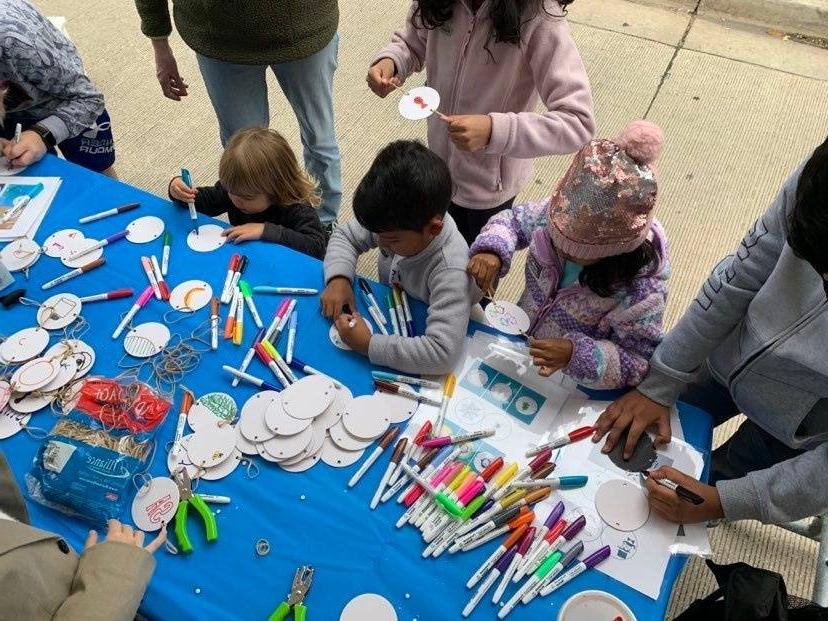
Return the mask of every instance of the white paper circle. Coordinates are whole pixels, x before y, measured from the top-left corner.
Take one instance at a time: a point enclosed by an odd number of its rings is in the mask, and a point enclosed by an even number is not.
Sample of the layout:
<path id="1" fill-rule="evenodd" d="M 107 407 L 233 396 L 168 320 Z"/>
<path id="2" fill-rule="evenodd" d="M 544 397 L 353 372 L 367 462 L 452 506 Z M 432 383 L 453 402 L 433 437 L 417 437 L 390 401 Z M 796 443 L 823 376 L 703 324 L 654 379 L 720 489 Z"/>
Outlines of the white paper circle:
<path id="1" fill-rule="evenodd" d="M 341 468 L 349 466 L 353 464 L 361 458 L 364 453 L 364 449 L 356 451 L 347 451 L 339 447 L 328 437 L 323 446 L 321 453 L 321 460 L 328 465 L 337 468 Z"/>
<path id="2" fill-rule="evenodd" d="M 343 350 L 350 351 L 351 349 L 348 345 L 343 342 L 335 325 L 332 324 L 329 330 L 329 337 L 332 343 L 338 348 Z M 362 317 L 363 320 L 371 333 L 372 334 L 374 333 L 374 329 L 371 323 L 364 317 Z"/>
<path id="3" fill-rule="evenodd" d="M 256 447 L 258 455 L 267 461 L 274 463 L 278 463 L 282 460 L 276 457 L 275 457 L 266 451 L 263 443 L 257 443 Z"/>
<path id="4" fill-rule="evenodd" d="M 48 344 L 49 338 L 49 333 L 41 327 L 33 327 L 23 329 L 9 336 L 0 346 L 0 358 L 7 363 L 20 363 L 31 359 L 41 354 Z"/>
<path id="5" fill-rule="evenodd" d="M 313 421 L 315 426 L 321 426 L 328 430 L 339 422 L 347 406 L 352 399 L 352 392 L 345 386 L 338 388 L 335 394 L 334 399 L 325 411 Z"/>
<path id="6" fill-rule="evenodd" d="M 28 394 L 12 393 L 7 406 L 19 413 L 32 413 L 41 410 L 50 404 L 55 399 L 54 395 L 46 394 Z"/>
<path id="7" fill-rule="evenodd" d="M 352 599 L 345 607 L 342 611 L 338 621 L 397 621 L 398 619 L 396 611 L 390 602 L 380 595 L 370 593 L 360 595 Z"/>
<path id="8" fill-rule="evenodd" d="M 282 460 L 278 463 L 286 465 L 294 465 L 301 461 L 305 460 L 311 457 L 315 457 L 319 459 L 324 442 L 328 437 L 327 430 L 319 428 L 315 425 L 312 425 L 312 439 L 306 448 L 299 454 L 292 458 Z"/>
<path id="9" fill-rule="evenodd" d="M 297 473 L 306 471 L 315 465 L 320 459 L 321 450 L 316 453 L 302 458 L 298 460 L 284 460 L 276 463 L 280 468 L 291 473 Z"/>
<path id="10" fill-rule="evenodd" d="M 75 269 L 83 266 L 103 256 L 103 248 L 96 249 L 80 256 L 76 256 L 76 253 L 85 249 L 99 242 L 99 240 L 88 238 L 77 238 L 68 245 L 68 249 L 65 253 L 61 255 L 61 262 L 67 267 Z"/>
<path id="11" fill-rule="evenodd" d="M 155 216 L 144 216 L 131 221 L 126 228 L 127 233 L 126 238 L 130 242 L 139 244 L 146 243 L 156 240 L 163 234 L 165 227 L 163 220 Z"/>
<path id="12" fill-rule="evenodd" d="M 79 297 L 70 293 L 60 293 L 52 296 L 42 303 L 37 312 L 37 321 L 40 326 L 48 330 L 55 330 L 64 328 L 73 322 L 80 316 L 82 308 L 82 303 Z"/>
<path id="13" fill-rule="evenodd" d="M 0 155 L 0 176 L 13 176 L 18 174 L 26 169 L 29 165 L 17 166 L 9 166 L 8 159 L 4 155 Z"/>
<path id="14" fill-rule="evenodd" d="M 17 369 L 11 377 L 10 382 L 13 392 L 24 393 L 32 392 L 41 388 L 49 384 L 58 375 L 59 365 L 57 362 L 46 358 L 36 358 L 26 363 Z"/>
<path id="15" fill-rule="evenodd" d="M 383 412 L 390 423 L 400 423 L 409 420 L 417 410 L 419 403 L 415 400 L 388 393 L 378 391 L 374 393 L 373 398 L 378 403 L 379 411 Z"/>
<path id="16" fill-rule="evenodd" d="M 529 330 L 530 324 L 529 318 L 525 311 L 513 303 L 506 301 L 493 301 L 485 308 L 485 314 L 488 324 L 504 334 L 517 335 L 525 333 Z"/>
<path id="17" fill-rule="evenodd" d="M 185 435 L 181 438 L 178 453 L 173 445 L 167 456 L 167 466 L 170 473 L 173 474 L 184 468 L 191 479 L 196 479 L 202 471 L 196 466 L 192 462 L 187 452 L 189 441 L 193 434 Z"/>
<path id="18" fill-rule="evenodd" d="M 275 434 L 286 436 L 294 435 L 303 431 L 309 427 L 311 423 L 311 419 L 300 419 L 294 418 L 287 414 L 282 406 L 281 401 L 277 400 L 265 411 L 265 423 L 270 430 Z"/>
<path id="19" fill-rule="evenodd" d="M 225 228 L 214 224 L 206 224 L 198 227 L 198 232 L 197 236 L 193 230 L 187 235 L 187 243 L 189 248 L 197 252 L 210 252 L 216 250 L 225 244 L 227 238 L 221 235 Z"/>
<path id="20" fill-rule="evenodd" d="M 187 421 L 190 427 L 195 431 L 197 431 L 204 426 L 214 425 L 220 422 L 232 423 L 236 416 L 237 410 L 237 406 L 234 399 L 229 394 L 218 392 L 214 392 L 204 395 L 194 402 L 187 414 Z"/>
<path id="21" fill-rule="evenodd" d="M 170 293 L 169 302 L 173 309 L 185 312 L 194 312 L 199 310 L 209 304 L 213 295 L 212 287 L 206 282 L 201 280 L 188 280 L 177 285 Z"/>
<path id="22" fill-rule="evenodd" d="M 139 325 L 128 332 L 124 339 L 123 345 L 127 353 L 132 356 L 138 358 L 146 358 L 160 353 L 170 340 L 171 335 L 169 329 L 163 324 L 155 322 L 149 322 Z"/>
<path id="23" fill-rule="evenodd" d="M 2 411 L 6 406 L 12 393 L 10 385 L 6 380 L 0 379 L 0 411 Z"/>
<path id="24" fill-rule="evenodd" d="M 615 596 L 607 592 L 596 590 L 590 590 L 577 593 L 569 598 L 562 606 L 557 618 L 558 621 L 592 621 L 597 619 L 608 620 L 621 618 L 625 621 L 636 621 L 636 617 L 627 605 Z"/>
<path id="25" fill-rule="evenodd" d="M 275 458 L 282 460 L 286 459 L 290 459 L 299 455 L 308 447 L 313 438 L 313 429 L 309 426 L 300 432 L 294 435 L 286 436 L 277 435 L 263 443 L 264 449 Z"/>
<path id="26" fill-rule="evenodd" d="M 596 510 L 603 521 L 612 528 L 624 532 L 628 532 L 636 530 L 644 525 L 649 517 L 650 510 L 646 494 L 637 484 L 621 479 L 614 479 L 605 482 L 597 490 L 595 496 L 595 504 Z"/>
<path id="27" fill-rule="evenodd" d="M 217 465 L 213 467 L 205 469 L 201 474 L 200 478 L 206 480 L 213 481 L 221 479 L 231 474 L 238 467 L 242 460 L 242 454 L 238 448 L 234 448 L 232 454 L 226 459 Z"/>
<path id="28" fill-rule="evenodd" d="M 372 440 L 380 436 L 388 429 L 390 422 L 386 416 L 385 411 L 381 409 L 383 404 L 372 395 L 356 397 L 349 403 L 343 416 L 341 423 L 349 434 L 357 438 L 365 440 Z"/>
<path id="29" fill-rule="evenodd" d="M 88 373 L 94 364 L 96 359 L 95 351 L 85 342 L 75 339 L 69 339 L 58 343 L 49 348 L 43 357 L 54 358 L 73 357 L 77 366 L 77 371 L 73 379 L 78 379 Z"/>
<path id="30" fill-rule="evenodd" d="M 241 432 L 241 428 L 237 425 L 235 428 L 236 443 L 236 447 L 243 455 L 257 455 L 258 451 L 255 443 L 251 442 L 245 438 Z"/>
<path id="31" fill-rule="evenodd" d="M 53 359 L 58 369 L 55 378 L 42 388 L 44 392 L 48 392 L 60 389 L 66 385 L 74 379 L 78 369 L 76 359 L 71 357 L 61 359 L 59 358 Z"/>
<path id="32" fill-rule="evenodd" d="M 235 450 L 235 432 L 233 426 L 229 425 L 207 427 L 192 434 L 186 448 L 187 453 L 193 464 L 200 468 L 211 468 L 221 463 L 232 455 Z"/>
<path id="33" fill-rule="evenodd" d="M 23 429 L 28 423 L 31 417 L 30 413 L 21 414 L 8 409 L 2 409 L 0 412 L 0 440 L 8 438 L 14 435 Z"/>
<path id="34" fill-rule="evenodd" d="M 83 233 L 76 229 L 64 229 L 53 233 L 46 239 L 42 247 L 43 252 L 48 256 L 54 258 L 60 258 L 71 246 L 76 240 L 85 238 Z"/>
<path id="35" fill-rule="evenodd" d="M 41 252 L 41 247 L 36 244 L 33 240 L 23 237 L 14 240 L 7 244 L 0 252 L 0 259 L 7 269 L 11 272 L 21 271 L 33 265 L 39 259 Z"/>
<path id="36" fill-rule="evenodd" d="M 268 428 L 265 421 L 265 414 L 267 410 L 273 403 L 280 404 L 280 394 L 275 391 L 260 391 L 249 398 L 242 408 L 238 424 L 242 435 L 251 443 L 260 443 L 273 437 L 275 433 Z"/>
<path id="37" fill-rule="evenodd" d="M 333 401 L 336 393 L 335 385 L 326 377 L 319 375 L 310 375 L 301 379 L 284 389 L 281 393 L 281 400 L 284 411 L 293 418 L 304 419 L 312 419 L 320 416 Z"/>
<path id="38" fill-rule="evenodd" d="M 372 444 L 373 440 L 364 440 L 356 438 L 347 432 L 341 421 L 328 430 L 328 434 L 336 445 L 345 450 L 355 451 L 363 449 Z"/>
<path id="39" fill-rule="evenodd" d="M 420 120 L 431 116 L 440 104 L 440 94 L 434 89 L 427 86 L 423 86 L 414 88 L 403 94 L 398 103 L 398 110 L 403 117 L 410 120 Z"/>
<path id="40" fill-rule="evenodd" d="M 139 489 L 132 503 L 131 512 L 133 523 L 140 529 L 147 532 L 157 531 L 173 520 L 180 500 L 180 493 L 176 482 L 168 477 L 155 477 Z"/>

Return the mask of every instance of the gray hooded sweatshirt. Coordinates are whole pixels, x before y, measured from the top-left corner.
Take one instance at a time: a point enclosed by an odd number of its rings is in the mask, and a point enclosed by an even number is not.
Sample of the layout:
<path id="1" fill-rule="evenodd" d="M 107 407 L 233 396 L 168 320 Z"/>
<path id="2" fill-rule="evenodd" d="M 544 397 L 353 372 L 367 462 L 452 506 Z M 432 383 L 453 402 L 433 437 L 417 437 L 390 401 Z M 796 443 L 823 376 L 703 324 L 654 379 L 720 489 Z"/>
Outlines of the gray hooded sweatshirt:
<path id="1" fill-rule="evenodd" d="M 796 457 L 738 479 L 716 483 L 726 518 L 733 520 L 753 518 L 768 523 L 779 523 L 822 513 L 828 508 L 828 485 L 824 484 L 828 465 L 828 302 L 821 277 L 809 263 L 796 257 L 786 242 L 801 166 L 786 181 L 769 210 L 754 224 L 736 251 L 715 268 L 698 295 L 674 329 L 668 333 L 653 355 L 650 373 L 638 388 L 643 394 L 664 405 L 672 405 L 706 360 L 715 378 L 728 388 L 735 402 L 752 421 L 787 446 L 808 451 Z"/>

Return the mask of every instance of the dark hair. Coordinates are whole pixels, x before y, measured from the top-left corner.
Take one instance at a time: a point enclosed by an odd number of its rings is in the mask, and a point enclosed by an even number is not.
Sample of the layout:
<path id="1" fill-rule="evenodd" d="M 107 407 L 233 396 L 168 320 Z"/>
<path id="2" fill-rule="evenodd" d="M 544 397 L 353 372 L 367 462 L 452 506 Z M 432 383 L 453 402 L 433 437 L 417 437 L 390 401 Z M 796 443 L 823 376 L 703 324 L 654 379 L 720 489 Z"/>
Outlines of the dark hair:
<path id="1" fill-rule="evenodd" d="M 544 0 L 491 0 L 489 11 L 489 16 L 492 22 L 492 37 L 495 42 L 503 42 L 519 45 L 522 25 L 541 11 L 545 11 Z M 410 20 L 414 26 L 429 29 L 436 29 L 441 27 L 452 18 L 455 4 L 458 0 L 417 0 L 415 9 Z M 567 5 L 571 4 L 576 0 L 557 0 L 565 15 Z"/>
<path id="2" fill-rule="evenodd" d="M 355 191 L 353 202 L 355 217 L 362 226 L 374 233 L 396 230 L 408 230 L 421 232 L 433 217 L 445 215 L 451 200 L 452 184 L 449 169 L 441 158 L 418 141 L 410 140 L 399 140 L 389 144 L 380 151 Z"/>
<path id="3" fill-rule="evenodd" d="M 814 152 L 803 168 L 797 185 L 794 205 L 790 218 L 788 242 L 796 256 L 808 262 L 821 274 L 828 273 L 828 138 Z"/>
<path id="4" fill-rule="evenodd" d="M 659 259 L 658 252 L 651 241 L 645 240 L 640 246 L 631 252 L 604 258 L 591 265 L 583 267 L 579 277 L 580 284 L 587 287 L 600 297 L 609 297 L 617 292 L 628 288 L 645 267 L 651 266 L 650 275 L 654 272 Z"/>

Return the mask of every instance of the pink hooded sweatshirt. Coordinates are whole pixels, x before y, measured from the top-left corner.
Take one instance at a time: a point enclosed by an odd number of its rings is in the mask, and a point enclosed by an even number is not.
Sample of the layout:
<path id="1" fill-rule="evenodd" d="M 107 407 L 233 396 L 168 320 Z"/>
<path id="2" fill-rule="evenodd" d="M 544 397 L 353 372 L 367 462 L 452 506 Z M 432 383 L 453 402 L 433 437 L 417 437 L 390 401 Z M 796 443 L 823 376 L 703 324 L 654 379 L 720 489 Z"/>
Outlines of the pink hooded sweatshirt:
<path id="1" fill-rule="evenodd" d="M 470 0 L 456 0 L 452 18 L 440 29 L 415 28 L 411 23 L 415 2 L 403 30 L 395 33 L 390 44 L 376 55 L 372 64 L 383 58 L 391 58 L 402 81 L 426 67 L 428 85 L 436 89 L 442 98 L 438 109 L 445 115 L 488 114 L 492 120 L 492 132 L 488 147 L 474 153 L 457 149 L 449 138 L 446 124 L 435 114 L 428 119 L 428 146 L 448 163 L 454 184 L 452 201 L 462 207 L 477 209 L 492 208 L 517 195 L 530 178 L 533 158 L 546 155 L 575 153 L 593 137 L 594 127 L 591 89 L 580 55 L 573 41 L 560 5 L 555 0 L 545 0 L 543 10 L 522 25 L 520 45 L 494 41 L 489 13 L 490 0 L 485 0 L 475 13 L 470 9 Z M 543 113 L 532 112 L 540 99 L 548 110 Z"/>

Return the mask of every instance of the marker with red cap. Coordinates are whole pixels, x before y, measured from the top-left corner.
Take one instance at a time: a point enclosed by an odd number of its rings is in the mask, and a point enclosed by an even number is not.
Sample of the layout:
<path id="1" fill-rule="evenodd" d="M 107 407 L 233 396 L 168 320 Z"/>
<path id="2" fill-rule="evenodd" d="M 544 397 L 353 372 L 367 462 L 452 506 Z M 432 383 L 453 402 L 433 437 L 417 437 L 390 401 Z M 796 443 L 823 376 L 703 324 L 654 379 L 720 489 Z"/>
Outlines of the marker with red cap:
<path id="1" fill-rule="evenodd" d="M 545 449 L 549 449 L 553 450 L 592 436 L 596 430 L 596 427 L 590 426 L 584 426 L 576 429 L 568 433 L 556 436 L 551 440 L 536 447 L 526 452 L 526 457 L 530 457 L 538 454 Z"/>
<path id="2" fill-rule="evenodd" d="M 501 580 L 493 594 L 492 601 L 494 604 L 498 604 L 504 593 L 506 588 L 529 548 L 535 536 L 536 531 L 535 527 L 528 528 L 520 542 L 516 553 L 505 572 L 503 572 Z"/>
<path id="3" fill-rule="evenodd" d="M 543 524 L 537 531 L 537 536 L 530 549 L 527 553 L 523 555 L 523 560 L 514 574 L 513 581 L 516 583 L 529 572 L 527 565 L 535 558 L 539 548 L 543 545 L 544 539 L 551 529 L 558 521 L 564 513 L 564 507 L 563 503 L 559 501 L 554 505 Z"/>
<path id="4" fill-rule="evenodd" d="M 564 529 L 558 529 L 554 527 L 548 532 L 532 559 L 529 558 L 525 566 L 525 574 L 533 572 L 541 565 L 550 552 L 556 551 L 565 543 L 575 538 L 585 526 L 586 522 L 585 518 L 582 514 Z"/>
<path id="5" fill-rule="evenodd" d="M 236 269 L 241 258 L 239 254 L 233 254 L 230 259 L 225 280 L 221 292 L 220 299 L 221 303 L 226 304 L 230 302 L 232 293 L 232 289 L 231 285 Z"/>
<path id="6" fill-rule="evenodd" d="M 260 343 L 255 343 L 254 346 L 256 352 L 261 361 L 272 371 L 274 375 L 282 385 L 283 387 L 287 388 L 290 384 L 290 383 L 274 360 L 270 356 L 265 349 Z"/>
<path id="7" fill-rule="evenodd" d="M 81 297 L 80 300 L 83 303 L 89 303 L 93 302 L 113 300 L 127 297 L 131 297 L 134 293 L 133 289 L 129 288 L 124 288 L 108 292 Z"/>

